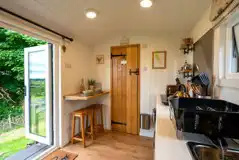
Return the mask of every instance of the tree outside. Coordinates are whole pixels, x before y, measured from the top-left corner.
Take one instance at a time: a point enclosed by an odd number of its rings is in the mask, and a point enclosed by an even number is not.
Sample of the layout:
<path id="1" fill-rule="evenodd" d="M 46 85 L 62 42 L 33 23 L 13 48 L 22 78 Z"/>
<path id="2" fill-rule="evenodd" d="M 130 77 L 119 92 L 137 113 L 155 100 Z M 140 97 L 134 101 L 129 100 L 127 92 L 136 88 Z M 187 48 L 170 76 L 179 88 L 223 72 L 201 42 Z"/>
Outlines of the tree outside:
<path id="1" fill-rule="evenodd" d="M 0 28 L 0 122 L 9 119 L 9 114 L 12 117 L 23 116 L 24 112 L 24 48 L 42 45 L 47 44 L 47 42 L 36 39 L 13 31 L 2 28 Z M 15 136 L 17 138 L 14 140 L 12 140 L 12 137 L 7 137 L 9 132 L 9 134 L 15 134 L 11 132 L 17 131 L 16 132 L 24 126 L 24 123 L 23 126 L 17 126 L 12 130 L 7 132 L 0 127 L 0 160 L 8 156 L 17 152 L 27 146 L 25 145 L 33 141 L 25 139 L 24 134 L 19 133 L 19 137 Z M 36 85 L 40 88 L 31 91 L 34 96 L 38 98 L 43 96 L 44 90 L 44 83 L 40 81 L 36 81 L 30 85 Z M 1 147 L 6 145 L 9 147 Z"/>

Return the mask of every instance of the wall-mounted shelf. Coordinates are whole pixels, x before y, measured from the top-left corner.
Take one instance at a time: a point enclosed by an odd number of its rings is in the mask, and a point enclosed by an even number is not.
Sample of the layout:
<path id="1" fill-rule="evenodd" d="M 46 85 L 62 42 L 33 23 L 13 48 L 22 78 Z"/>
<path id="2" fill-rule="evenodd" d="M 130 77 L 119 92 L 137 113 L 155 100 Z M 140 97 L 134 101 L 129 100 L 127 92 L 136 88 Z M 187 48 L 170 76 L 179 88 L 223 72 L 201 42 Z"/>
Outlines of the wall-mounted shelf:
<path id="1" fill-rule="evenodd" d="M 192 70 L 187 70 L 181 71 L 180 69 L 179 73 L 192 73 L 194 71 Z"/>
<path id="2" fill-rule="evenodd" d="M 184 78 L 189 78 L 193 76 L 193 70 L 186 70 L 182 71 L 180 70 L 178 71 L 180 75 L 181 74 L 182 74 Z"/>
<path id="3" fill-rule="evenodd" d="M 64 96 L 64 100 L 73 101 L 84 101 L 98 97 L 111 93 L 108 91 L 104 91 L 98 94 L 96 94 L 92 96 L 83 96 L 79 93 L 72 94 L 70 95 L 66 95 Z"/>

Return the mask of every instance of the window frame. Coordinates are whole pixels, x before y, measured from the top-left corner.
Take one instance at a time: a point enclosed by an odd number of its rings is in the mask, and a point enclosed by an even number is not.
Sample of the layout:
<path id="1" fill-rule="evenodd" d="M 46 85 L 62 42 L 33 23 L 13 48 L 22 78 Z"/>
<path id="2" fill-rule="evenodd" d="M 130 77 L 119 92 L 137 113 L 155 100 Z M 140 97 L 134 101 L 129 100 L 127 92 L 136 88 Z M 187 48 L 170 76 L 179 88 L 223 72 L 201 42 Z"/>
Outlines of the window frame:
<path id="1" fill-rule="evenodd" d="M 218 36 L 214 41 L 214 47 L 216 59 L 215 69 L 218 68 L 217 72 L 218 78 L 218 80 L 216 80 L 216 84 L 221 87 L 235 88 L 239 88 L 239 72 L 235 73 L 232 73 L 232 63 L 233 49 L 232 32 L 232 28 L 235 24 L 239 23 L 239 9 L 228 16 L 218 27 L 219 31 Z"/>
<path id="2" fill-rule="evenodd" d="M 239 79 L 239 72 L 232 72 L 232 65 L 233 49 L 233 35 L 232 37 L 233 31 L 232 32 L 233 26 L 237 25 L 239 22 L 239 13 L 234 13 L 228 20 L 226 26 L 226 31 L 225 48 L 225 60 L 226 58 L 225 77 L 227 79 Z"/>
<path id="3" fill-rule="evenodd" d="M 239 78 L 239 72 L 235 73 L 232 72 L 232 63 L 233 49 L 232 30 L 233 26 L 239 23 L 239 11 L 236 11 L 231 15 L 222 23 L 221 23 L 220 27 L 219 52 L 218 66 L 219 68 L 219 86 L 222 86 L 235 87 L 236 83 L 238 84 Z"/>

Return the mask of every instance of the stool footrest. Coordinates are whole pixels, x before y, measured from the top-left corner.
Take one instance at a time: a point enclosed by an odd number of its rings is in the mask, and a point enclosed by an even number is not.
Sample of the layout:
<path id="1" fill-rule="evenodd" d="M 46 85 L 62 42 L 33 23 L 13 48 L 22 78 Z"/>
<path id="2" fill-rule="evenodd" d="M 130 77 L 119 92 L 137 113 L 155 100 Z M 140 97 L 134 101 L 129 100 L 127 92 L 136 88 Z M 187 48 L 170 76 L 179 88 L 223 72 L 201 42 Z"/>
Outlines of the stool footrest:
<path id="1" fill-rule="evenodd" d="M 73 137 L 73 139 L 78 141 L 82 141 L 84 139 L 77 137 Z"/>
<path id="2" fill-rule="evenodd" d="M 93 133 L 89 132 L 85 132 L 89 135 L 93 135 Z"/>

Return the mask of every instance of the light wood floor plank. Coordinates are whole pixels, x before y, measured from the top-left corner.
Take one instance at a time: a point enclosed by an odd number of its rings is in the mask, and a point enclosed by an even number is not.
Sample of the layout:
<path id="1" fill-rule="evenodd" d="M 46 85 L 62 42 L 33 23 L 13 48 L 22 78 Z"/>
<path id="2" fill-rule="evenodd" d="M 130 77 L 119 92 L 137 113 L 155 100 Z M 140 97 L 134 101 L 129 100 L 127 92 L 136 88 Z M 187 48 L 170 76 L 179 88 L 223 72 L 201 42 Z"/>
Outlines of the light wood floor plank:
<path id="1" fill-rule="evenodd" d="M 78 154 L 78 156 L 75 160 L 153 160 L 153 150 L 152 146 L 153 140 L 150 138 L 141 137 L 139 136 L 122 133 L 114 132 L 107 132 L 95 138 L 97 139 L 92 143 L 92 142 L 88 140 L 86 146 L 87 144 L 87 148 L 83 148 L 82 144 L 81 143 L 77 143 L 72 145 L 71 144 L 63 148 L 64 151 Z"/>

